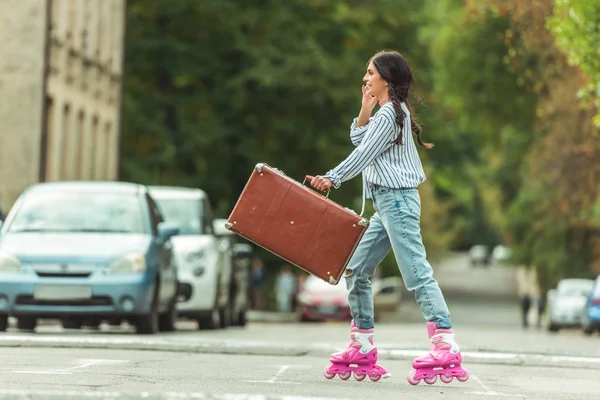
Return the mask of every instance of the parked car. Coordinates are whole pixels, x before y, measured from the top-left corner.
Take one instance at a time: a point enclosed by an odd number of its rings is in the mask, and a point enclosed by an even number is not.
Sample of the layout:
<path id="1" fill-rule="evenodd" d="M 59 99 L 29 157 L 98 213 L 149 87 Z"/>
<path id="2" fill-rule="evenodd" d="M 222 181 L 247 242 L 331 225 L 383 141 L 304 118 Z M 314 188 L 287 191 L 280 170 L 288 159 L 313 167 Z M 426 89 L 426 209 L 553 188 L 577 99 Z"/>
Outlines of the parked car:
<path id="1" fill-rule="evenodd" d="M 470 248 L 468 253 L 471 266 L 476 266 L 480 265 L 484 266 L 488 266 L 490 262 L 490 254 L 487 246 L 483 245 L 475 245 Z"/>
<path id="2" fill-rule="evenodd" d="M 594 284 L 594 280 L 586 279 L 563 279 L 558 284 L 556 289 L 549 290 L 547 294 L 547 330 L 555 332 L 566 327 L 579 327 L 581 323 L 581 314 L 587 298 L 592 290 Z"/>
<path id="3" fill-rule="evenodd" d="M 512 254 L 512 250 L 502 245 L 498 245 L 496 246 L 495 246 L 492 252 L 492 257 L 495 263 L 499 264 L 507 262 L 510 258 Z"/>
<path id="4" fill-rule="evenodd" d="M 301 321 L 348 320 L 352 319 L 347 298 L 348 294 L 344 274 L 337 285 L 332 285 L 312 275 L 308 275 L 303 285 L 297 296 L 298 311 Z M 374 297 L 374 304 L 375 318 L 378 319 L 382 312 L 394 312 L 400 304 L 403 287 L 402 280 L 398 277 L 388 277 L 373 282 L 372 289 Z"/>
<path id="5" fill-rule="evenodd" d="M 232 248 L 229 240 L 224 240 L 215 233 L 215 223 L 208 195 L 203 190 L 196 188 L 154 186 L 150 188 L 151 195 L 156 201 L 166 220 L 177 224 L 180 228 L 180 234 L 173 239 L 173 248 L 179 270 L 180 292 L 177 307 L 180 316 L 198 321 L 199 329 L 220 329 L 230 325 L 234 311 L 234 294 L 232 274 Z"/>
<path id="6" fill-rule="evenodd" d="M 581 324 L 583 330 L 585 334 L 590 335 L 595 331 L 600 332 L 600 276 L 598 276 L 595 281 L 592 290 L 587 298 L 582 311 Z"/>
<path id="7" fill-rule="evenodd" d="M 247 322 L 247 311 L 251 308 L 250 289 L 250 273 L 251 257 L 253 253 L 253 248 L 250 244 L 240 242 L 240 237 L 224 227 L 228 219 L 215 219 L 214 224 L 215 234 L 223 240 L 227 240 L 232 250 L 231 255 L 232 274 L 231 285 L 231 294 L 233 311 L 232 312 L 232 325 L 245 326 Z"/>
<path id="8" fill-rule="evenodd" d="M 162 217 L 145 186 L 120 182 L 59 182 L 37 184 L 26 189 L 13 206 L 0 230 L 0 331 L 6 331 L 8 316 L 17 317 L 17 328 L 24 330 L 35 330 L 38 318 L 60 318 L 66 327 L 76 328 L 85 325 L 97 326 L 104 320 L 116 321 L 127 320 L 135 326 L 138 333 L 148 334 L 175 329 L 176 314 L 177 272 L 172 258 L 171 238 L 178 233 L 178 227 L 163 221 Z"/>

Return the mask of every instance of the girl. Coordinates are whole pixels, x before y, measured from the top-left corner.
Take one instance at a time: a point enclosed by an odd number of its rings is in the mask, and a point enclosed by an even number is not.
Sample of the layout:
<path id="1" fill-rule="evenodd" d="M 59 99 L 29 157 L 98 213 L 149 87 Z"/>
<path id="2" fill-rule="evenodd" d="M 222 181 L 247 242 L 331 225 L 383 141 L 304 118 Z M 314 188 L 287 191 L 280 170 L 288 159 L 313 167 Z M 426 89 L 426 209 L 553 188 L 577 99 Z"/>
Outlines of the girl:
<path id="1" fill-rule="evenodd" d="M 383 367 L 376 365 L 377 351 L 374 345 L 374 311 L 370 279 L 385 256 L 392 249 L 407 289 L 415 292 L 417 302 L 427 322 L 427 329 L 432 345 L 430 353 L 413 361 L 414 370 L 407 377 L 412 385 L 423 379 L 430 384 L 435 382 L 438 374 L 446 384 L 455 376 L 462 381 L 468 380 L 468 372 L 460 367 L 461 355 L 455 340 L 448 307 L 428 261 L 420 232 L 420 197 L 417 187 L 426 179 L 412 134 L 415 134 L 418 144 L 425 148 L 432 148 L 432 144 L 423 142 L 420 127 L 414 122 L 407 102 L 413 75 L 404 57 L 396 51 L 381 51 L 369 59 L 362 89 L 362 106 L 358 116 L 351 125 L 350 137 L 356 148 L 345 160 L 322 176 L 315 176 L 311 181 L 312 186 L 321 191 L 340 187 L 341 183 L 350 179 L 362 172 L 365 180 L 364 195 L 372 200 L 376 213 L 371 217 L 369 226 L 347 266 L 346 275 L 349 303 L 353 319 L 351 325 L 351 343 L 346 351 L 331 355 L 332 364 L 324 373 L 330 379 L 337 373 L 345 380 L 354 372 L 355 378 L 361 380 L 367 375 L 373 380 L 391 375 Z M 372 118 L 371 115 L 376 103 L 381 107 Z M 348 367 L 354 363 L 358 367 Z"/>

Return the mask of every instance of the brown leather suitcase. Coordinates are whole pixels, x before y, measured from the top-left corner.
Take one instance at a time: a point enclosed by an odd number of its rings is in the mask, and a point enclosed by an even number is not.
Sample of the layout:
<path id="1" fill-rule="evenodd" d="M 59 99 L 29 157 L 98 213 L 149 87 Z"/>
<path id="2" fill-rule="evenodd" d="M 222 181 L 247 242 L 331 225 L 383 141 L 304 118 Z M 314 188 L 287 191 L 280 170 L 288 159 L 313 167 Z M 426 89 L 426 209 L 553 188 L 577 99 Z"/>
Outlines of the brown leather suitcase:
<path id="1" fill-rule="evenodd" d="M 358 244 L 369 224 L 368 220 L 341 206 L 325 196 L 285 175 L 282 171 L 260 162 L 255 167 L 249 179 L 225 225 L 226 228 L 280 257 L 288 262 L 333 285 L 337 284 Z"/>

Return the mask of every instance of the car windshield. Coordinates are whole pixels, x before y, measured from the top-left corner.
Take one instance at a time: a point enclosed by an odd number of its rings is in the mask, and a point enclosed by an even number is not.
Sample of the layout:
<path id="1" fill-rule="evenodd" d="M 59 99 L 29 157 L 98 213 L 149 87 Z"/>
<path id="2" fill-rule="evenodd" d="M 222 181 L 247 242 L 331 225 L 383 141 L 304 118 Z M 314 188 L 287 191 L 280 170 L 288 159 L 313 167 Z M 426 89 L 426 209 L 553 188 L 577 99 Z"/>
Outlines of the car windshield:
<path id="1" fill-rule="evenodd" d="M 178 225 L 180 229 L 180 235 L 198 235 L 202 234 L 201 217 L 202 219 L 202 206 L 199 199 L 187 198 L 175 198 L 159 197 L 154 195 L 153 197 L 157 204 L 165 221 L 174 223 Z"/>
<path id="2" fill-rule="evenodd" d="M 559 289 L 560 296 L 571 297 L 586 296 L 590 293 L 592 289 L 593 282 L 592 280 L 589 284 L 585 283 L 571 283 L 562 285 Z"/>
<path id="3" fill-rule="evenodd" d="M 142 233 L 146 231 L 143 218 L 143 213 L 137 196 L 130 194 L 93 192 L 75 192 L 70 191 L 55 193 L 32 193 L 27 196 L 12 221 L 8 232 L 99 232 Z"/>

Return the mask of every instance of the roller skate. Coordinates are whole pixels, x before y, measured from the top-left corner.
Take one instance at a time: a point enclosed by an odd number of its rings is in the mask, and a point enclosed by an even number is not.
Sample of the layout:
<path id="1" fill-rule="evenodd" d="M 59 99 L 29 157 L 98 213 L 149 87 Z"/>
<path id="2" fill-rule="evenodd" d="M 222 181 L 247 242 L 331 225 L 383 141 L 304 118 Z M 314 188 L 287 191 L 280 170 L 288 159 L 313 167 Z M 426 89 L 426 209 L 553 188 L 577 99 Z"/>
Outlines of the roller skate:
<path id="1" fill-rule="evenodd" d="M 422 378 L 428 384 L 434 384 L 437 380 L 438 374 L 442 382 L 446 383 L 450 383 L 454 377 L 461 382 L 467 381 L 469 377 L 469 372 L 461 367 L 462 358 L 459 347 L 454 339 L 455 335 L 453 329 L 437 329 L 436 325 L 432 322 L 428 322 L 427 327 L 432 346 L 429 353 L 422 357 L 413 360 L 412 365 L 415 369 L 409 373 L 407 378 L 409 383 L 416 386 Z"/>
<path id="2" fill-rule="evenodd" d="M 358 329 L 352 320 L 351 327 L 351 341 L 348 347 L 345 351 L 339 353 L 335 353 L 330 356 L 331 365 L 324 370 L 324 376 L 328 379 L 333 379 L 337 373 L 343 381 L 349 379 L 352 374 L 357 381 L 362 381 L 368 376 L 370 380 L 375 382 L 392 375 L 386 369 L 376 364 L 377 360 L 377 350 L 374 344 L 374 329 Z"/>

